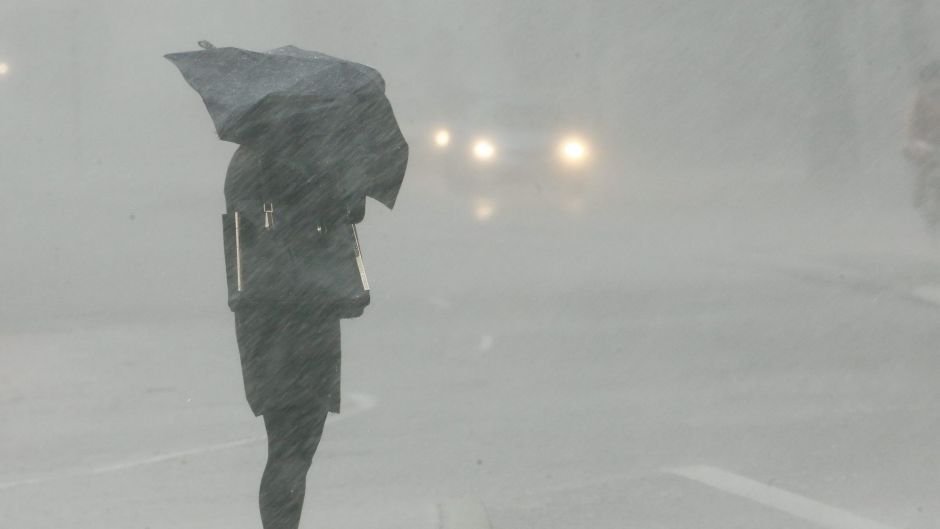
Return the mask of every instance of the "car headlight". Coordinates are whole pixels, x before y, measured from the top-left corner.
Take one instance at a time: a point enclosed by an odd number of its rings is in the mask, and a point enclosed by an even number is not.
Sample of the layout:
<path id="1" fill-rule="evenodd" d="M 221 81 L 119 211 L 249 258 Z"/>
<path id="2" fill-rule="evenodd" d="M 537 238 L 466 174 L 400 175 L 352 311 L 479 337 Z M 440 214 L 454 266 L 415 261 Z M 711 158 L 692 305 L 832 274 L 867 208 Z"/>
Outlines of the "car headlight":
<path id="1" fill-rule="evenodd" d="M 450 132 L 446 129 L 439 129 L 434 135 L 434 143 L 437 147 L 441 148 L 445 148 L 450 144 L 451 138 Z"/>
<path id="2" fill-rule="evenodd" d="M 586 143 L 582 140 L 575 138 L 569 138 L 564 140 L 563 140 L 559 146 L 559 152 L 562 159 L 568 163 L 575 164 L 582 162 L 588 157 L 588 149 Z"/>
<path id="3" fill-rule="evenodd" d="M 490 161 L 496 156 L 496 149 L 493 143 L 485 139 L 480 139 L 473 144 L 472 151 L 475 158 L 481 161 Z"/>

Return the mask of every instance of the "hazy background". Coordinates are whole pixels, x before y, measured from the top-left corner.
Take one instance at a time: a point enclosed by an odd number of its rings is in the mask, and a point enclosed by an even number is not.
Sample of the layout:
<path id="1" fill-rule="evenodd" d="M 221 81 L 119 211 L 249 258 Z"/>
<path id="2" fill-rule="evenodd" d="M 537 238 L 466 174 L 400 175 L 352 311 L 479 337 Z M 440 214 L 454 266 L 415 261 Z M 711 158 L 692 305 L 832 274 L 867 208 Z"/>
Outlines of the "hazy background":
<path id="1" fill-rule="evenodd" d="M 197 40 L 262 51 L 290 44 L 361 62 L 379 69 L 411 151 L 411 162 L 394 212 L 370 200 L 360 231 L 373 302 L 360 319 L 344 321 L 344 414 L 331 418 L 311 475 L 303 527 L 441 527 L 447 498 L 468 497 L 499 527 L 860 527 L 856 512 L 866 527 L 935 527 L 940 511 L 938 359 L 939 251 L 911 206 L 912 173 L 900 155 L 915 73 L 936 51 L 940 4 L 917 0 L 473 1 L 3 1 L 0 10 L 0 147 L 0 526 L 23 528 L 257 528 L 257 481 L 264 463 L 263 428 L 245 405 L 223 270 L 220 218 L 226 167 L 236 146 L 218 140 L 203 103 L 163 54 L 196 49 Z M 431 144 L 435 129 L 486 126 L 499 138 L 520 138 L 539 125 L 578 133 L 589 141 L 591 164 L 574 179 L 550 180 L 533 160 L 512 169 L 533 185 L 494 185 L 482 210 L 475 190 L 494 183 L 455 174 L 473 168 L 465 152 L 442 153 Z M 844 510 L 825 518 L 731 494 L 669 470 L 677 468 L 720 468 L 771 486 Z"/>
<path id="2" fill-rule="evenodd" d="M 223 209 L 221 186 L 233 145 L 218 141 L 201 101 L 162 54 L 195 48 L 196 40 L 263 50 L 290 43 L 370 64 L 385 74 L 390 98 L 413 149 L 412 168 L 401 194 L 400 211 L 389 217 L 372 203 L 362 235 L 405 245 L 422 226 L 452 222 L 432 212 L 424 188 L 431 125 L 468 118 L 450 95 L 457 87 L 480 99 L 494 97 L 562 108 L 589 124 L 606 166 L 604 200 L 593 207 L 623 219 L 637 203 L 658 204 L 667 212 L 676 198 L 693 203 L 733 200 L 754 188 L 766 199 L 779 192 L 840 190 L 831 200 L 885 195 L 908 185 L 897 155 L 919 47 L 902 29 L 937 17 L 936 7 L 926 3 L 913 22 L 902 3 L 876 2 L 494 2 L 157 2 L 4 1 L 0 54 L 11 70 L 0 81 L 3 190 L 7 198 L 0 224 L 7 249 L 0 272 L 4 319 L 69 314 L 219 310 L 224 297 L 218 215 Z M 395 269 L 420 265 L 422 255 L 367 248 L 377 284 L 400 282 Z"/>

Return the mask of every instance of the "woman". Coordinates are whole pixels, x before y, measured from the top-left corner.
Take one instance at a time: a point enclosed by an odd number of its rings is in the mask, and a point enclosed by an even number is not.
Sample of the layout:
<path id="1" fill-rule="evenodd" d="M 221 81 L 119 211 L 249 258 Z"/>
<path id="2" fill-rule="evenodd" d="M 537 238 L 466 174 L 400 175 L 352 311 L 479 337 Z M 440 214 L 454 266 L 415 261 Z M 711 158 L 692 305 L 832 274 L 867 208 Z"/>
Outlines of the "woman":
<path id="1" fill-rule="evenodd" d="M 263 416 L 268 435 L 268 459 L 260 489 L 261 516 L 265 529 L 297 529 L 303 501 L 305 477 L 322 434 L 326 413 L 340 411 L 340 319 L 359 316 L 370 300 L 353 226 L 364 218 L 366 195 L 393 209 L 408 162 L 408 148 L 385 93 L 385 81 L 374 68 L 289 45 L 265 53 L 230 47 L 219 48 L 200 40 L 201 50 L 166 55 L 203 99 L 220 139 L 241 145 L 230 164 L 225 184 L 226 210 L 223 225 L 230 309 L 234 310 L 246 395 L 254 414 Z"/>
<path id="2" fill-rule="evenodd" d="M 229 304 L 235 315 L 236 331 L 247 400 L 254 414 L 263 416 L 268 438 L 268 458 L 261 482 L 259 500 L 264 529 L 297 529 L 304 499 L 306 475 L 319 443 L 328 412 L 340 412 L 340 318 L 359 316 L 368 300 L 355 271 L 356 243 L 351 224 L 362 220 L 365 196 L 354 197 L 339 191 L 335 175 L 343 168 L 319 166 L 298 167 L 287 152 L 243 145 L 234 154 L 225 180 L 226 228 L 231 235 L 237 211 L 237 238 L 225 237 L 230 290 Z"/>

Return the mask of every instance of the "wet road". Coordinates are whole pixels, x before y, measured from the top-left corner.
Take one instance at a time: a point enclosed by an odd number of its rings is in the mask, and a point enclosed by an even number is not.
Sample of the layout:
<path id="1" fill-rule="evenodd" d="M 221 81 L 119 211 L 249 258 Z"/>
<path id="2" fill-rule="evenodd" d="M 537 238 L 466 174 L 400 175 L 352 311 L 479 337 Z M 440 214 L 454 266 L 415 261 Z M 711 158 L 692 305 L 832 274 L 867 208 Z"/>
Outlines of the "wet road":
<path id="1" fill-rule="evenodd" d="M 463 497 L 482 503 L 494 527 L 927 527 L 940 512 L 937 437 L 940 306 L 921 294 L 940 281 L 931 250 L 908 251 L 916 237 L 907 221 L 882 225 L 881 232 L 842 236 L 755 238 L 760 226 L 730 235 L 721 220 L 703 223 L 647 217 L 628 224 L 594 223 L 591 237 L 583 237 L 585 225 L 563 223 L 518 239 L 491 227 L 446 231 L 432 228 L 398 243 L 406 253 L 427 250 L 411 267 L 392 268 L 392 249 L 381 230 L 363 230 L 373 257 L 374 304 L 364 318 L 344 323 L 346 414 L 331 420 L 311 473 L 303 527 L 437 527 L 440 503 Z M 63 322 L 2 334 L 4 366 L 0 396 L 0 515 L 9 527 L 257 528 L 256 486 L 264 461 L 263 428 L 244 404 L 229 314 L 214 314 L 143 322 Z M 459 279 L 427 270 L 464 270 Z"/>

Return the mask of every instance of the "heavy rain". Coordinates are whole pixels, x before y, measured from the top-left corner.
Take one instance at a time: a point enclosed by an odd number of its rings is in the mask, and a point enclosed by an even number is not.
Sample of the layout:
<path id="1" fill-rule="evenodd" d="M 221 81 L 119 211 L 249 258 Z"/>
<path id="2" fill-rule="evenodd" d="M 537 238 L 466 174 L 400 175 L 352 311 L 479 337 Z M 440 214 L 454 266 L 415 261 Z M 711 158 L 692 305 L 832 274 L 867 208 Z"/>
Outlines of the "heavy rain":
<path id="1" fill-rule="evenodd" d="M 0 5 L 0 244 L 0 529 L 417 528 L 932 528 L 940 525 L 940 383 L 940 164 L 940 4 L 924 0 L 660 1 L 618 0 L 203 1 L 7 0 Z"/>

